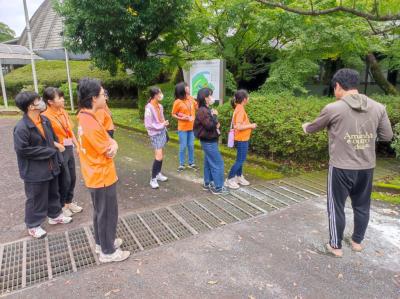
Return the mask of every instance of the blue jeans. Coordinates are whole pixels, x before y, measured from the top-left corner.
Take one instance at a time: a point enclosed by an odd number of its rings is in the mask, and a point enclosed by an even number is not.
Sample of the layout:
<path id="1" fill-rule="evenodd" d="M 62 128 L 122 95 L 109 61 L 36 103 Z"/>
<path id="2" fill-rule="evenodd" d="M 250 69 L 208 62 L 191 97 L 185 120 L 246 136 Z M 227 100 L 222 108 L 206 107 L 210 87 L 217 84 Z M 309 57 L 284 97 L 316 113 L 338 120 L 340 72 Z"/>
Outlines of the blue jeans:
<path id="1" fill-rule="evenodd" d="M 249 146 L 249 142 L 247 141 L 235 141 L 235 145 L 237 152 L 236 160 L 229 173 L 228 178 L 229 179 L 230 179 L 236 176 L 241 176 L 242 174 L 243 163 L 244 163 L 246 159 Z"/>
<path id="2" fill-rule="evenodd" d="M 204 153 L 204 181 L 205 185 L 211 184 L 209 182 L 214 182 L 216 189 L 222 188 L 224 183 L 224 163 L 221 155 L 218 148 L 218 142 L 207 142 L 201 141 L 201 145 Z"/>
<path id="3" fill-rule="evenodd" d="M 178 131 L 179 141 L 180 146 L 179 147 L 179 162 L 182 167 L 185 163 L 185 157 L 186 147 L 188 150 L 188 164 L 194 164 L 194 135 L 193 131 Z"/>

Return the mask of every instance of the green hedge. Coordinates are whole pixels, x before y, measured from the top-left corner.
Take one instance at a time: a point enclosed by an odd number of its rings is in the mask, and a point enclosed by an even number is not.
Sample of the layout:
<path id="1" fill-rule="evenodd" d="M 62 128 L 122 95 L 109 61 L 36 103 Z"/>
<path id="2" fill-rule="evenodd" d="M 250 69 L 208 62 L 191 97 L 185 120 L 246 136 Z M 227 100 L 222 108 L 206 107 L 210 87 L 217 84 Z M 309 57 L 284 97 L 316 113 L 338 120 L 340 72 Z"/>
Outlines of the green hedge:
<path id="1" fill-rule="evenodd" d="M 110 92 L 112 98 L 136 98 L 137 92 L 135 84 L 130 77 L 124 71 L 119 71 L 116 76 L 111 76 L 108 71 L 103 71 L 93 66 L 90 61 L 70 61 L 70 67 L 71 79 L 73 82 L 77 82 L 83 77 L 91 77 L 100 79 Z M 37 75 L 39 84 L 45 86 L 52 86 L 59 87 L 67 82 L 66 66 L 64 61 L 38 61 L 36 64 Z M 25 86 L 33 85 L 32 78 L 31 64 L 26 66 L 16 69 L 9 73 L 5 77 L 5 81 L 7 92 L 11 98 L 14 96 Z"/>
<path id="2" fill-rule="evenodd" d="M 301 123 L 311 121 L 318 116 L 322 108 L 334 99 L 313 97 L 301 98 L 292 96 L 276 95 L 270 95 L 266 96 L 258 93 L 252 93 L 250 97 L 250 102 L 246 109 L 251 120 L 259 125 L 253 132 L 251 142 L 251 150 L 260 155 L 277 160 L 285 160 L 289 162 L 299 162 L 303 164 L 322 161 L 325 162 L 328 158 L 328 139 L 326 131 L 310 135 L 305 135 L 302 130 Z M 388 113 L 393 126 L 400 121 L 400 98 L 396 97 L 376 96 L 374 99 L 382 103 L 386 104 Z M 219 108 L 219 118 L 221 123 L 223 143 L 226 141 L 233 110 L 228 103 Z"/>

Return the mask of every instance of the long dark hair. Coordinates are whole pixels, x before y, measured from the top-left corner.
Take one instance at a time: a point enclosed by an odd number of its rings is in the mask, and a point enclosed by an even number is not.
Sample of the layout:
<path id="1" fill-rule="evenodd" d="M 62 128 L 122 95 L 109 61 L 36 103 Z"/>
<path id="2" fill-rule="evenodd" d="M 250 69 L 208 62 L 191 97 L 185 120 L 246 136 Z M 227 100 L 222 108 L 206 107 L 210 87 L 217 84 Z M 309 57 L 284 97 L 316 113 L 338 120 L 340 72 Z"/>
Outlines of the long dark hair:
<path id="1" fill-rule="evenodd" d="M 196 99 L 198 103 L 199 108 L 202 107 L 207 107 L 206 98 L 213 94 L 213 93 L 212 89 L 208 88 L 203 88 L 199 90 L 197 95 L 197 99 Z"/>
<path id="2" fill-rule="evenodd" d="M 178 99 L 185 100 L 187 95 L 186 96 L 186 92 L 185 88 L 188 86 L 185 82 L 181 82 L 177 84 L 176 83 L 175 90 L 175 99 Z"/>
<path id="3" fill-rule="evenodd" d="M 102 86 L 101 82 L 97 79 L 87 78 L 83 78 L 79 81 L 78 86 L 78 101 L 79 109 L 87 108 L 88 109 L 92 109 L 92 103 L 93 97 L 95 97 L 99 95 L 101 91 Z"/>
<path id="4" fill-rule="evenodd" d="M 161 89 L 159 87 L 155 86 L 154 86 L 150 88 L 149 91 L 149 98 L 148 103 L 157 95 L 160 93 L 161 93 Z"/>
<path id="5" fill-rule="evenodd" d="M 243 101 L 249 97 L 247 90 L 243 89 L 239 89 L 241 90 L 236 91 L 234 95 L 234 97 L 231 101 L 231 104 L 233 108 L 234 110 L 237 104 L 241 104 Z"/>

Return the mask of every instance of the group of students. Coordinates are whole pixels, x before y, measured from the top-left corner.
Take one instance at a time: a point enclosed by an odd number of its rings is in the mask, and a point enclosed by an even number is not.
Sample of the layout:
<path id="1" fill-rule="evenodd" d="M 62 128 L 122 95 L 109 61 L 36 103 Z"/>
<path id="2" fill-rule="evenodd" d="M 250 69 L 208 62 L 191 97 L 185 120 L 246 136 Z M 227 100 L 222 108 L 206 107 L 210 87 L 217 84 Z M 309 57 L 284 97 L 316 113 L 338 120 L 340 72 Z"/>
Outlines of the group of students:
<path id="1" fill-rule="evenodd" d="M 246 159 L 252 130 L 257 127 L 256 123 L 251 123 L 244 107 L 249 101 L 249 94 L 244 90 L 237 90 L 231 103 L 234 109 L 231 126 L 234 130 L 234 139 L 237 151 L 236 160 L 229 173 L 228 178 L 224 181 L 224 163 L 219 150 L 220 124 L 218 120 L 218 111 L 211 106 L 215 103 L 212 89 L 208 88 L 199 89 L 196 100 L 191 96 L 189 88 L 184 81 L 175 86 L 175 99 L 171 113 L 178 121 L 179 151 L 179 162 L 178 171 L 182 171 L 187 167 L 191 169 L 198 169 L 194 160 L 194 138 L 199 138 L 204 155 L 204 179 L 203 188 L 210 191 L 214 194 L 224 194 L 228 193 L 227 187 L 233 189 L 239 189 L 241 184 L 245 186 L 251 184 L 243 177 L 243 165 Z M 165 118 L 162 105 L 163 93 L 158 87 L 152 87 L 149 92 L 150 98 L 145 108 L 145 125 L 153 148 L 155 152 L 155 158 L 153 164 L 150 185 L 153 189 L 159 188 L 158 181 L 165 181 L 169 179 L 161 173 L 161 169 L 163 157 L 163 150 L 168 140 L 167 128 L 169 123 Z M 188 153 L 187 166 L 186 165 L 186 149 Z"/>
<path id="2" fill-rule="evenodd" d="M 48 224 L 66 224 L 72 222 L 72 214 L 81 212 L 83 208 L 72 202 L 76 178 L 75 162 L 73 149 L 75 148 L 79 155 L 81 172 L 86 186 L 89 190 L 94 208 L 93 217 L 94 234 L 96 245 L 96 251 L 101 262 L 109 262 L 125 260 L 130 255 L 130 251 L 123 251 L 119 249 L 123 241 L 115 236 L 118 219 L 118 211 L 116 185 L 118 179 L 113 159 L 118 149 L 118 143 L 113 139 L 114 127 L 110 111 L 106 102 L 108 98 L 107 92 L 98 80 L 85 78 L 79 81 L 78 89 L 79 105 L 78 120 L 79 124 L 77 137 L 73 131 L 73 124 L 68 114 L 64 109 L 64 96 L 61 90 L 53 87 L 46 88 L 42 99 L 36 92 L 21 92 L 16 97 L 16 106 L 25 113 L 14 129 L 14 146 L 17 156 L 19 171 L 24 183 L 26 197 L 25 210 L 25 222 L 28 229 L 28 234 L 35 238 L 43 238 L 47 233 L 42 227 L 43 222 L 48 218 Z"/>
<path id="3" fill-rule="evenodd" d="M 79 109 L 77 138 L 73 132 L 72 123 L 64 109 L 63 92 L 51 86 L 44 91 L 43 100 L 35 92 L 22 92 L 16 96 L 16 105 L 25 113 L 14 129 L 14 143 L 20 175 L 24 182 L 26 196 L 25 219 L 29 234 L 36 239 L 47 235 L 41 225 L 47 217 L 49 224 L 65 224 L 71 222 L 73 214 L 83 210 L 72 201 L 76 177 L 73 144 L 79 154 L 80 166 L 85 185 L 89 190 L 93 206 L 93 222 L 96 251 L 101 262 L 122 261 L 129 257 L 131 252 L 120 250 L 123 240 L 115 237 L 118 220 L 117 187 L 118 178 L 113 158 L 117 155 L 118 145 L 113 138 L 114 127 L 107 104 L 108 94 L 97 79 L 84 78 L 80 80 L 78 87 Z M 376 163 L 375 150 L 375 140 L 389 141 L 394 137 L 385 107 L 358 92 L 359 74 L 355 70 L 341 69 L 333 76 L 332 83 L 337 101 L 324 107 L 319 117 L 311 123 L 302 124 L 305 134 L 313 133 L 327 128 L 329 137 L 328 208 L 330 242 L 325 246 L 328 252 L 337 257 L 343 256 L 342 244 L 345 221 L 344 207 L 347 196 L 351 198 L 354 215 L 354 230 L 351 242 L 352 250 L 360 251 L 369 220 L 373 172 Z M 184 170 L 188 150 L 188 168 L 197 169 L 194 159 L 194 137 L 199 138 L 204 152 L 204 189 L 216 194 L 227 193 L 226 187 L 236 189 L 249 183 L 243 176 L 243 164 L 246 159 L 251 133 L 257 126 L 249 120 L 245 107 L 249 100 L 249 94 L 244 90 L 237 90 L 231 103 L 234 109 L 231 125 L 237 156 L 224 185 L 224 163 L 219 150 L 220 125 L 217 111 L 211 107 L 215 102 L 212 89 L 206 88 L 199 90 L 196 101 L 190 94 L 188 86 L 183 82 L 176 85 L 172 116 L 178 120 L 178 130 L 180 146 L 178 171 Z M 169 138 L 167 129 L 169 122 L 165 119 L 162 106 L 163 94 L 159 88 L 150 88 L 150 99 L 145 108 L 145 123 L 155 155 L 150 184 L 152 188 L 159 188 L 158 182 L 169 179 L 161 173 L 163 159 L 163 150 Z"/>

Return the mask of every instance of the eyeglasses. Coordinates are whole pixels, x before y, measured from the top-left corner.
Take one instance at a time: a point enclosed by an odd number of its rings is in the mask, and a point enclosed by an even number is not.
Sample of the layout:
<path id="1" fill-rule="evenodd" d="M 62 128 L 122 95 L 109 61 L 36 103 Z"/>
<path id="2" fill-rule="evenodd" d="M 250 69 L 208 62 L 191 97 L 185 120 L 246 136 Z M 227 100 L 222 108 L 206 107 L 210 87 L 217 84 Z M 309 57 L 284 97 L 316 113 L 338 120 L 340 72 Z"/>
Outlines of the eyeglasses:
<path id="1" fill-rule="evenodd" d="M 102 95 L 104 95 L 107 99 L 109 97 L 108 92 L 107 90 L 104 90 L 104 93 L 100 93 L 99 96 Z"/>

